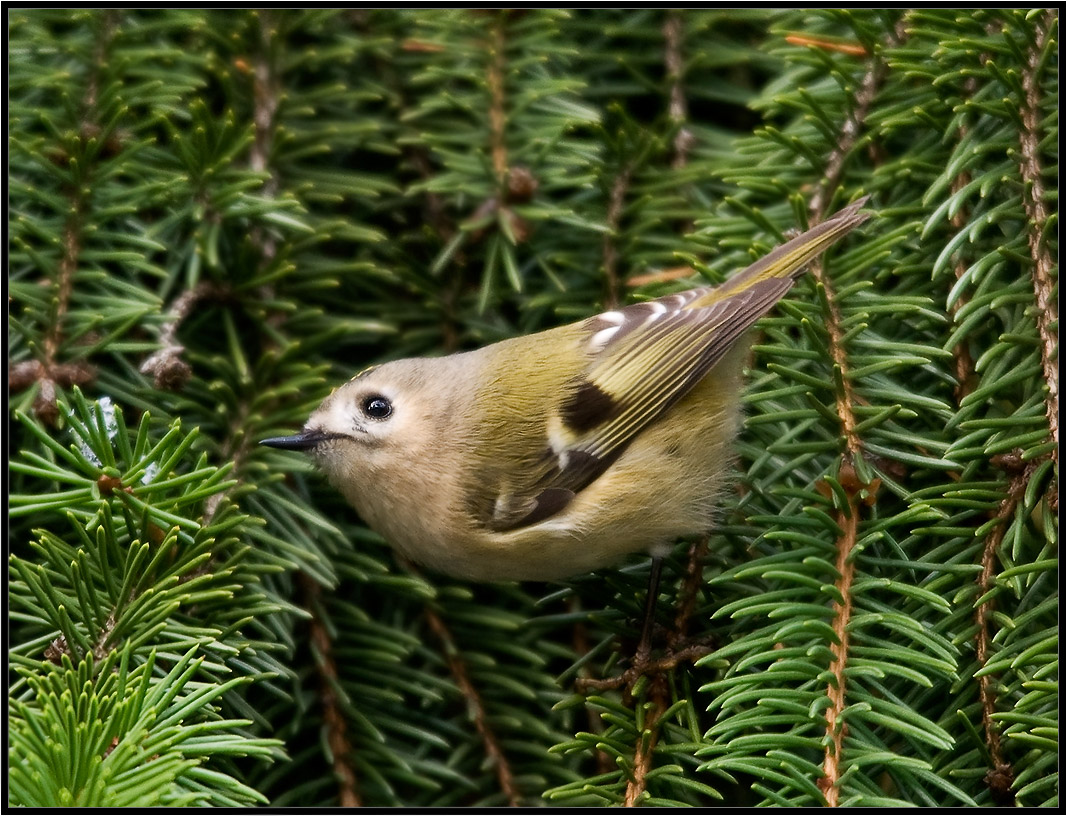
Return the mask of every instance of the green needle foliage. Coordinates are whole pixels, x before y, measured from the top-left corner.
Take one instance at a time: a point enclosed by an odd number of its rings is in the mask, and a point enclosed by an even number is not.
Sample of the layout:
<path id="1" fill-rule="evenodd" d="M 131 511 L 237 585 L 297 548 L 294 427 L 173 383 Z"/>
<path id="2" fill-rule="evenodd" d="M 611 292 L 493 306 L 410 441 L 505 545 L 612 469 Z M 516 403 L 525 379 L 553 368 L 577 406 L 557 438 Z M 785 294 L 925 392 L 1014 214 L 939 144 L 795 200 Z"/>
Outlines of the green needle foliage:
<path id="1" fill-rule="evenodd" d="M 676 805 L 1056 806 L 1059 713 L 1058 16 L 1054 10 L 37 10 L 9 16 L 9 805 L 533 806 Z M 464 350 L 729 275 L 862 194 L 877 215 L 815 266 L 755 332 L 734 478 L 707 539 L 680 543 L 664 565 L 651 665 L 632 672 L 649 566 L 644 558 L 560 584 L 465 584 L 401 563 L 300 455 L 256 446 L 259 439 L 294 432 L 330 389 L 375 361 Z"/>

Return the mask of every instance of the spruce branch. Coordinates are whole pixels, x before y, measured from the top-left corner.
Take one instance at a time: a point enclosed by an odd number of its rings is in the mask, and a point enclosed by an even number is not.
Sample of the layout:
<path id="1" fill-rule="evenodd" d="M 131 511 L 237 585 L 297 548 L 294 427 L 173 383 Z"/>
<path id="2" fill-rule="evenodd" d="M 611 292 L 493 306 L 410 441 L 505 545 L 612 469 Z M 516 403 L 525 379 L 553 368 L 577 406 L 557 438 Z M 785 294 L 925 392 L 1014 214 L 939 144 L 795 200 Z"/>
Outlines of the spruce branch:
<path id="1" fill-rule="evenodd" d="M 589 654 L 590 650 L 588 627 L 584 620 L 578 619 L 574 624 L 572 631 L 572 646 L 574 654 L 581 660 Z M 609 774 L 613 769 L 613 761 L 607 752 L 597 749 L 595 753 L 595 760 L 598 774 Z M 585 684 L 593 679 L 591 669 L 588 664 L 583 661 L 575 682 L 576 688 L 582 691 L 587 688 L 594 688 Z M 591 707 L 586 706 L 585 710 L 589 729 L 592 734 L 600 734 L 603 730 L 603 723 Z M 580 599 L 576 596 L 572 596 L 567 604 L 572 615 L 580 609 Z"/>
<path id="2" fill-rule="evenodd" d="M 678 10 L 670 10 L 662 28 L 665 41 L 665 63 L 669 85 L 668 106 L 668 114 L 671 121 L 677 128 L 672 144 L 673 154 L 670 165 L 673 170 L 679 170 L 685 167 L 695 139 L 694 135 L 685 125 L 688 118 L 688 108 L 683 81 L 684 71 L 684 63 L 682 51 L 683 39 L 683 16 Z"/>
<path id="3" fill-rule="evenodd" d="M 489 129 L 489 143 L 492 166 L 496 177 L 498 188 L 502 191 L 508 175 L 509 167 L 506 137 L 507 116 L 505 82 L 507 67 L 507 48 L 506 27 L 509 11 L 498 11 L 489 26 L 488 54 L 489 58 L 486 78 L 490 96 L 488 113 Z"/>
<path id="4" fill-rule="evenodd" d="M 355 770 L 350 758 L 354 749 L 347 735 L 347 721 L 339 699 L 338 687 L 340 682 L 330 634 L 317 611 L 321 594 L 321 588 L 318 582 L 304 573 L 299 573 L 299 579 L 309 613 L 310 640 L 319 675 L 319 700 L 323 710 L 323 719 L 329 753 L 338 789 L 338 806 L 343 807 L 361 807 L 363 803 L 360 798 Z"/>
<path id="5" fill-rule="evenodd" d="M 232 295 L 228 288 L 214 282 L 204 280 L 175 298 L 168 310 L 158 338 L 160 348 L 142 362 L 139 370 L 144 374 L 152 376 L 155 387 L 162 390 L 180 391 L 192 375 L 192 367 L 181 358 L 186 349 L 177 339 L 177 334 L 185 320 L 205 301 L 225 301 Z"/>
<path id="6" fill-rule="evenodd" d="M 995 613 L 994 599 L 991 593 L 996 583 L 998 556 L 1007 527 L 1014 517 L 1039 462 L 1032 462 L 1024 467 L 1021 462 L 1016 462 L 1015 472 L 1010 481 L 1007 494 L 992 517 L 994 524 L 982 543 L 981 572 L 978 577 L 978 602 L 974 612 L 976 627 L 976 656 L 979 667 L 985 669 L 991 661 L 993 654 L 993 617 Z M 998 804 L 1002 806 L 1014 804 L 1014 796 L 1011 792 L 1011 783 L 1014 778 L 1014 771 L 1006 758 L 996 717 L 998 710 L 997 687 L 999 679 L 995 672 L 983 671 L 978 675 L 979 695 L 981 703 L 983 734 L 990 759 L 991 767 L 985 777 Z"/>
<path id="7" fill-rule="evenodd" d="M 431 605 L 426 605 L 424 612 L 425 619 L 437 637 L 453 678 L 465 701 L 468 714 L 481 738 L 487 758 L 495 770 L 500 789 L 510 806 L 517 807 L 521 805 L 521 797 L 510 766 L 497 737 L 488 721 L 488 715 L 479 693 L 472 681 L 451 633 L 441 616 Z"/>
<path id="8" fill-rule="evenodd" d="M 707 555 L 710 536 L 704 535 L 690 545 L 676 605 L 676 613 L 673 628 L 670 634 L 671 646 L 678 647 L 687 636 L 690 622 L 695 610 L 699 592 L 704 584 L 703 575 L 705 559 Z"/>
<path id="9" fill-rule="evenodd" d="M 59 361 L 66 319 L 74 291 L 74 280 L 83 250 L 83 235 L 89 207 L 91 168 L 84 165 L 88 153 L 83 150 L 80 156 L 72 157 L 76 170 L 67 194 L 69 201 L 67 218 L 63 230 L 61 257 L 56 270 L 55 289 L 55 307 L 42 344 L 43 358 L 34 372 L 40 386 L 34 406 L 34 414 L 53 427 L 58 422 L 60 411 L 57 405 L 56 385 L 87 385 L 93 381 L 95 373 L 92 367 L 84 363 L 61 365 Z M 87 83 L 81 109 L 77 139 L 83 145 L 99 139 L 102 128 L 98 106 L 101 76 L 107 66 L 109 49 L 119 18 L 118 11 L 109 11 L 103 16 L 89 67 Z"/>
<path id="10" fill-rule="evenodd" d="M 846 676 L 850 658 L 849 632 L 853 611 L 854 551 L 863 506 L 859 495 L 864 486 L 855 470 L 864 453 L 855 408 L 863 403 L 854 392 L 845 338 L 846 333 L 833 285 L 826 273 L 825 261 L 821 258 L 811 265 L 812 274 L 823 292 L 824 324 L 834 365 L 836 413 L 840 421 L 845 448 L 838 479 L 846 491 L 846 503 L 837 514 L 836 525 L 842 531 L 835 543 L 837 580 L 832 622 L 835 639 L 829 644 L 830 656 L 828 694 L 830 704 L 825 710 L 827 740 L 819 787 L 831 808 L 839 803 L 846 724 L 842 718 L 847 702 Z M 880 56 L 873 56 L 849 107 L 850 111 L 836 140 L 836 145 L 827 160 L 819 186 L 809 205 L 810 222 L 814 224 L 826 217 L 830 202 L 841 183 L 846 161 L 862 131 L 864 121 L 886 78 L 888 67 Z M 905 21 L 903 16 L 897 23 L 886 45 L 892 49 L 905 39 Z"/>
<path id="11" fill-rule="evenodd" d="M 275 198 L 279 188 L 279 181 L 276 170 L 270 163 L 275 135 L 276 119 L 281 98 L 280 80 L 272 62 L 273 39 L 277 33 L 272 11 L 262 9 L 255 11 L 259 25 L 259 50 L 253 58 L 252 70 L 253 84 L 253 111 L 254 137 L 249 156 L 249 163 L 252 170 L 259 173 L 267 173 L 268 177 L 260 193 L 268 198 Z M 272 261 L 277 253 L 277 241 L 271 233 L 257 225 L 253 231 L 252 238 L 263 260 L 264 267 Z M 270 295 L 269 288 L 265 294 Z"/>
<path id="12" fill-rule="evenodd" d="M 620 223 L 632 177 L 633 167 L 631 163 L 625 163 L 616 174 L 610 189 L 606 221 L 607 229 L 604 235 L 602 247 L 603 258 L 602 263 L 606 285 L 605 306 L 609 309 L 615 308 L 620 304 L 621 290 L 620 277 L 618 269 L 619 253 L 616 243 L 620 232 Z"/>
<path id="13" fill-rule="evenodd" d="M 1036 301 L 1035 315 L 1041 340 L 1044 379 L 1048 389 L 1046 414 L 1054 447 L 1052 451 L 1053 461 L 1058 464 L 1059 422 L 1058 306 L 1054 293 L 1055 260 L 1048 245 L 1048 224 L 1050 216 L 1047 206 L 1040 145 L 1044 138 L 1041 127 L 1041 107 L 1042 99 L 1041 76 L 1049 43 L 1057 28 L 1058 14 L 1050 9 L 1041 14 L 1035 36 L 1026 53 L 1026 62 L 1021 79 L 1024 94 L 1020 111 L 1022 127 L 1019 133 L 1021 149 L 1020 171 L 1024 182 L 1023 198 L 1027 216 L 1027 239 L 1031 255 L 1033 287 Z"/>
<path id="14" fill-rule="evenodd" d="M 848 114 L 838 135 L 835 147 L 826 161 L 821 180 L 809 204 L 809 212 L 812 226 L 826 217 L 834 194 L 840 187 L 847 159 L 861 134 L 864 121 L 886 78 L 888 67 L 882 58 L 875 56 L 870 59 L 869 65 L 851 102 Z M 889 48 L 897 47 L 907 40 L 907 19 L 905 14 L 897 22 L 885 45 Z"/>
<path id="15" fill-rule="evenodd" d="M 835 543 L 838 558 L 835 567 L 839 577 L 835 584 L 841 600 L 834 603 L 832 622 L 835 638 L 829 645 L 831 659 L 829 667 L 830 680 L 827 690 L 830 703 L 826 710 L 827 745 L 822 766 L 823 776 L 818 781 L 819 789 L 823 792 L 828 806 L 834 807 L 839 804 L 839 784 L 843 770 L 844 744 L 847 728 L 843 716 L 847 703 L 847 671 L 850 660 L 849 626 L 853 613 L 853 582 L 855 578 L 855 563 L 852 556 L 856 544 L 860 510 L 855 491 L 849 491 L 849 505 L 836 516 L 836 523 L 843 532 Z"/>
<path id="16" fill-rule="evenodd" d="M 954 391 L 957 405 L 975 388 L 975 375 L 974 364 L 966 338 L 962 338 L 953 348 L 956 384 Z M 962 207 L 950 220 L 951 227 L 958 232 L 966 226 L 968 219 L 968 214 Z M 969 301 L 965 295 L 961 295 L 950 305 L 950 313 L 954 321 L 958 320 L 959 315 Z M 971 180 L 967 172 L 963 171 L 952 181 L 952 193 L 957 194 L 966 187 Z M 954 274 L 957 281 L 961 281 L 968 267 L 962 258 L 958 258 L 953 267 Z M 967 133 L 961 127 L 960 135 L 962 139 Z"/>
<path id="17" fill-rule="evenodd" d="M 277 756 L 279 741 L 250 738 L 239 733 L 250 721 L 219 718 L 216 703 L 229 690 L 241 685 L 247 678 L 235 678 L 223 684 L 204 684 L 192 680 L 204 662 L 195 646 L 179 656 L 169 671 L 162 656 L 152 650 L 144 663 L 136 664 L 128 647 L 99 660 L 86 659 L 76 664 L 64 655 L 60 667 L 40 675 L 22 670 L 33 696 L 11 702 L 10 805 L 29 807 L 85 807 L 218 806 L 266 803 L 265 798 L 233 776 L 212 767 L 212 760 L 240 755 L 269 760 Z M 214 789 L 200 786 L 200 780 L 211 780 Z"/>
<path id="18" fill-rule="evenodd" d="M 632 762 L 628 781 L 624 792 L 622 804 L 625 807 L 634 807 L 638 805 L 646 793 L 648 776 L 653 764 L 653 756 L 659 737 L 659 721 L 666 708 L 666 691 L 664 681 L 660 678 L 652 682 L 650 693 L 652 700 L 643 706 L 643 724 L 638 718 L 638 726 L 644 726 L 640 729 L 636 752 Z"/>

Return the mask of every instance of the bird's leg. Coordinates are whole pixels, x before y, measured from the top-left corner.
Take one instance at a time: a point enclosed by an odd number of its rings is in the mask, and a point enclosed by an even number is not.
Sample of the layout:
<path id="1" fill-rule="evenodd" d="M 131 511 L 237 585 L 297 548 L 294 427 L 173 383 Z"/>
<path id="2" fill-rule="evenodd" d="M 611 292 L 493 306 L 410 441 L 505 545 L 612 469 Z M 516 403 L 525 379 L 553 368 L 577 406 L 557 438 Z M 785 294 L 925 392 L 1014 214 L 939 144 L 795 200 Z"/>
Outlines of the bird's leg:
<path id="1" fill-rule="evenodd" d="M 662 556 L 652 555 L 650 574 L 646 597 L 641 637 L 635 654 L 634 667 L 640 669 L 647 665 L 650 656 L 656 604 L 658 599 L 658 589 L 661 576 L 663 560 Z"/>
<path id="2" fill-rule="evenodd" d="M 679 619 L 675 621 L 676 631 L 668 637 L 666 655 L 655 660 L 651 657 L 655 612 L 664 557 L 653 554 L 640 640 L 630 666 L 620 675 L 604 679 L 582 678 L 576 679 L 575 686 L 582 693 L 612 689 L 623 689 L 627 696 L 641 677 L 648 677 L 655 680 L 684 662 L 692 663 L 710 652 L 711 639 L 705 636 L 687 640 L 684 635 L 685 623 L 692 611 L 693 596 L 696 591 L 696 571 L 701 562 L 707 539 L 691 548 L 688 586 L 683 588 L 683 596 L 679 603 Z"/>

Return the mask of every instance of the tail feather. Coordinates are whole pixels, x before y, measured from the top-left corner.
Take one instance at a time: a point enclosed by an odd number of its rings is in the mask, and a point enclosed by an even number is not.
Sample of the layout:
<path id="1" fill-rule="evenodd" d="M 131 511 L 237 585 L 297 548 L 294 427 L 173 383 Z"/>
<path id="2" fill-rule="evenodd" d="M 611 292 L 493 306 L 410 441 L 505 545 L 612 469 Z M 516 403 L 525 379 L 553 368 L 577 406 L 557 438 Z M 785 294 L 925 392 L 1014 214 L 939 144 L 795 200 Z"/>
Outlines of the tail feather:
<path id="1" fill-rule="evenodd" d="M 743 290 L 758 280 L 789 277 L 796 281 L 816 257 L 850 231 L 871 217 L 871 213 L 862 211 L 870 197 L 864 196 L 806 232 L 778 247 L 762 258 L 692 303 L 689 308 L 704 307 Z"/>

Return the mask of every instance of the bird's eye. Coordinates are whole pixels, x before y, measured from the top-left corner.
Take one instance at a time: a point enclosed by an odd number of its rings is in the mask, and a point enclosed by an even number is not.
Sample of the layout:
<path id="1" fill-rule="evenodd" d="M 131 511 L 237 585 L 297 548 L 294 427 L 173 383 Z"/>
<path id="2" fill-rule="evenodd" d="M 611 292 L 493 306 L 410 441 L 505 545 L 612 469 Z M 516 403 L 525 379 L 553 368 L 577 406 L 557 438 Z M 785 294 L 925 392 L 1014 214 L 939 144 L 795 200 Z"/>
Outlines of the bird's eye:
<path id="1" fill-rule="evenodd" d="M 393 409 L 389 400 L 382 396 L 378 395 L 372 395 L 364 399 L 362 403 L 362 411 L 369 417 L 380 420 L 388 418 L 392 413 Z"/>

